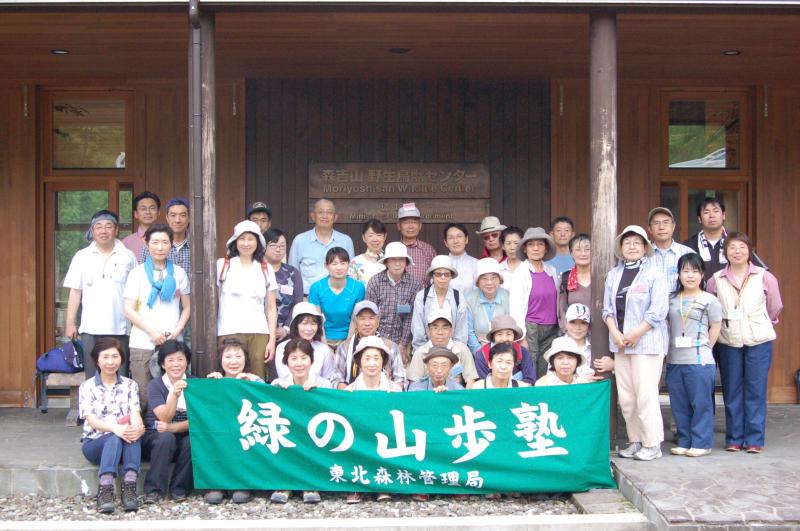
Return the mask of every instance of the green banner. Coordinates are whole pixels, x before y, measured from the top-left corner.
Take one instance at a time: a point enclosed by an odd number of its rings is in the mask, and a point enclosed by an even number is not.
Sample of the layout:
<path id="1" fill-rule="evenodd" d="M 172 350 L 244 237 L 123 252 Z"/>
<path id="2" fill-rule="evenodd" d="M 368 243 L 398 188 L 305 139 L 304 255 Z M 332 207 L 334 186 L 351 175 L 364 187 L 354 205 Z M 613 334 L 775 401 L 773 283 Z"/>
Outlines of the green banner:
<path id="1" fill-rule="evenodd" d="M 609 464 L 609 382 L 563 386 L 465 391 L 393 393 L 370 391 L 352 392 L 321 389 L 306 391 L 296 385 L 288 389 L 231 379 L 191 379 L 186 391 L 195 486 L 200 489 L 302 490 L 461 494 L 500 492 L 574 492 L 597 488 L 615 488 Z"/>

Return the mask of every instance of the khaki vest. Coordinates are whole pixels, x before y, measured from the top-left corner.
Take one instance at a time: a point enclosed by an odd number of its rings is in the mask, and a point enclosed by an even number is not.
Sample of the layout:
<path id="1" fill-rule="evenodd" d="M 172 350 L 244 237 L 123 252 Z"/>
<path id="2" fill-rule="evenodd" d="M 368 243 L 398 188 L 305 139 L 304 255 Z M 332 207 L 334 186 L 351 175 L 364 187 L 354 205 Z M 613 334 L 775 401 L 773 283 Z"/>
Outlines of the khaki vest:
<path id="1" fill-rule="evenodd" d="M 714 274 L 716 284 L 717 296 L 722 306 L 723 320 L 719 340 L 722 344 L 737 347 L 758 345 L 775 339 L 776 335 L 767 311 L 766 300 L 763 284 L 764 270 L 760 268 L 755 273 L 751 274 L 741 295 L 739 303 L 743 311 L 743 317 L 741 321 L 727 320 L 728 312 L 736 307 L 737 291 L 730 282 L 723 274 L 724 270 L 718 272 Z"/>

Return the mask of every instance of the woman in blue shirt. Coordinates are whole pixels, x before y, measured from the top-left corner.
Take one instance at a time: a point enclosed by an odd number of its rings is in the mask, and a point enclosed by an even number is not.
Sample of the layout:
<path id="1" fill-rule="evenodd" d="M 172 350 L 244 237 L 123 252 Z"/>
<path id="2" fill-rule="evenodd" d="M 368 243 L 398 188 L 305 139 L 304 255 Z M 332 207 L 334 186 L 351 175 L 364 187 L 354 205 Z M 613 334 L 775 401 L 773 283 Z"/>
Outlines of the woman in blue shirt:
<path id="1" fill-rule="evenodd" d="M 329 345 L 334 348 L 348 336 L 351 315 L 355 304 L 364 299 L 365 295 L 365 286 L 360 282 L 355 280 L 347 275 L 350 262 L 350 257 L 347 251 L 340 247 L 334 247 L 327 252 L 325 262 L 328 276 L 314 283 L 311 287 L 309 293 L 309 302 L 315 305 L 323 313 L 325 334 Z"/>

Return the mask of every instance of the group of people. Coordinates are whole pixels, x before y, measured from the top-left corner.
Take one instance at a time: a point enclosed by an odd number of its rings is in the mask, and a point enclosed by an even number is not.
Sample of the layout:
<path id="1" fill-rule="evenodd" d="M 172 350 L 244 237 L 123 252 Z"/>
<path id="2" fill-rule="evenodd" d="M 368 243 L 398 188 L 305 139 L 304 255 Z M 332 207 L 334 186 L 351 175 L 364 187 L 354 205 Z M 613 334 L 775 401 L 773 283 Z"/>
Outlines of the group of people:
<path id="1" fill-rule="evenodd" d="M 386 244 L 387 226 L 375 218 L 362 225 L 363 253 L 356 256 L 351 238 L 334 228 L 337 218 L 333 201 L 317 200 L 310 215 L 315 227 L 294 237 L 287 254 L 288 236 L 272 226 L 272 211 L 267 203 L 254 202 L 227 242 L 227 253 L 217 261 L 219 351 L 214 372 L 200 377 L 242 379 L 282 386 L 322 387 L 346 390 L 435 391 L 577 384 L 614 377 L 630 443 L 618 455 L 646 461 L 660 457 L 664 435 L 658 397 L 663 359 L 679 444 L 670 453 L 697 457 L 711 452 L 716 363 L 720 363 L 726 414 L 726 450 L 759 453 L 764 447 L 767 381 L 774 330 L 782 305 L 776 279 L 757 258 L 747 235 L 724 231 L 724 203 L 710 197 L 697 207 L 702 230 L 683 245 L 674 241 L 675 217 L 662 206 L 650 211 L 647 230 L 634 224 L 625 228 L 614 242 L 618 264 L 606 275 L 602 317 L 609 329 L 609 353 L 593 356 L 588 334 L 591 317 L 591 240 L 566 217 L 555 218 L 549 229 L 504 226 L 496 216 L 484 218 L 476 235 L 484 242 L 480 258 L 467 254 L 470 233 L 462 223 L 449 223 L 441 233 L 446 255 L 420 239 L 423 215 L 414 203 L 403 204 L 396 217 L 400 239 Z M 133 211 L 139 229 L 120 242 L 116 214 L 103 210 L 93 216 L 87 235 L 89 246 L 77 252 L 63 283 L 70 291 L 65 333 L 80 337 L 91 357 L 80 393 L 80 415 L 84 420 L 83 454 L 100 466 L 99 510 L 114 511 L 114 486 L 118 465 L 122 464 L 122 505 L 127 510 L 136 510 L 135 482 L 142 456 L 152 463 L 144 483 L 145 502 L 185 498 L 192 485 L 189 421 L 182 393 L 190 376 L 189 202 L 179 198 L 167 202 L 166 224 L 157 223 L 161 204 L 157 195 L 145 191 L 134 198 Z M 251 499 L 250 491 L 234 491 L 230 499 L 240 504 Z M 209 503 L 222 503 L 225 493 L 211 490 L 204 495 Z M 270 500 L 285 503 L 291 493 L 276 490 Z M 305 503 L 319 502 L 318 492 L 303 492 Z M 357 503 L 362 497 L 354 492 L 347 501 Z M 74 325 L 81 305 L 80 328 Z M 168 465 L 176 463 L 170 480 Z"/>

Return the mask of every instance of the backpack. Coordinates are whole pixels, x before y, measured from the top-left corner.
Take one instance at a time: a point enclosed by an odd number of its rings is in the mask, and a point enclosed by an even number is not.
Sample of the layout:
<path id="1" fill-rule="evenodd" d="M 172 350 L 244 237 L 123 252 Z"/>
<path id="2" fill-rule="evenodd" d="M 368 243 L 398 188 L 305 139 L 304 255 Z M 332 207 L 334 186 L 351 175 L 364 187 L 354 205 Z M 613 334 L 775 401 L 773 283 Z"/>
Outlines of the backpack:
<path id="1" fill-rule="evenodd" d="M 62 345 L 49 350 L 36 359 L 36 372 L 34 376 L 34 383 L 37 376 L 38 377 L 40 386 L 41 408 L 42 413 L 47 413 L 48 409 L 47 394 L 47 378 L 50 373 L 76 373 L 84 371 L 84 352 L 82 343 L 78 340 L 70 340 Z"/>
<path id="2" fill-rule="evenodd" d="M 228 270 L 230 269 L 230 257 L 226 256 L 218 279 L 219 283 L 222 284 L 226 279 Z M 260 263 L 261 264 L 262 274 L 263 272 L 268 288 L 269 286 L 269 280 L 268 269 L 269 265 L 265 260 Z"/>
<path id="3" fill-rule="evenodd" d="M 460 303 L 460 294 L 458 290 L 454 288 L 453 290 L 454 292 L 454 298 L 456 303 L 456 307 L 458 307 Z M 425 303 L 424 302 L 427 298 L 429 293 L 432 286 L 428 285 L 424 290 L 423 299 L 423 304 Z"/>

